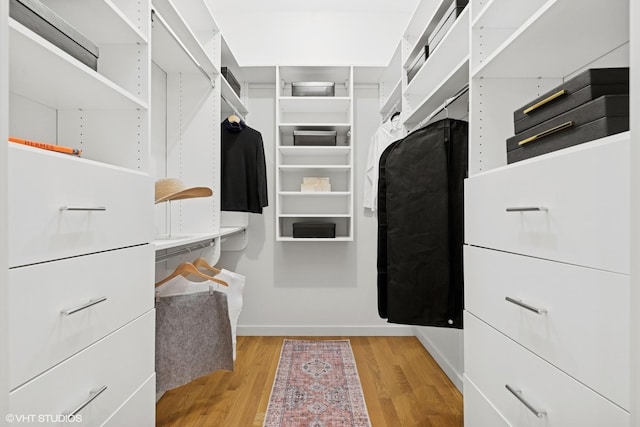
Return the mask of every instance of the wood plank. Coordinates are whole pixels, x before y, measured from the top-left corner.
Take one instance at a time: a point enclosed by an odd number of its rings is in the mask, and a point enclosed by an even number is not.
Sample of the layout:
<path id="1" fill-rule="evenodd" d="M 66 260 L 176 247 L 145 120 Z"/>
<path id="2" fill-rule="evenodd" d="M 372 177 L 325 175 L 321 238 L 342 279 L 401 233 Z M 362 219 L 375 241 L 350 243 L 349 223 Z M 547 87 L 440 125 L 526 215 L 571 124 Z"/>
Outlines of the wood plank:
<path id="1" fill-rule="evenodd" d="M 461 394 L 415 337 L 289 337 L 293 339 L 350 339 L 369 414 L 373 427 L 421 426 L 446 427 L 458 427 L 463 425 L 463 400 Z M 156 409 L 156 425 L 164 427 L 261 426 L 264 420 L 284 337 L 238 337 L 237 357 L 233 372 L 218 371 L 168 392 L 158 401 Z"/>

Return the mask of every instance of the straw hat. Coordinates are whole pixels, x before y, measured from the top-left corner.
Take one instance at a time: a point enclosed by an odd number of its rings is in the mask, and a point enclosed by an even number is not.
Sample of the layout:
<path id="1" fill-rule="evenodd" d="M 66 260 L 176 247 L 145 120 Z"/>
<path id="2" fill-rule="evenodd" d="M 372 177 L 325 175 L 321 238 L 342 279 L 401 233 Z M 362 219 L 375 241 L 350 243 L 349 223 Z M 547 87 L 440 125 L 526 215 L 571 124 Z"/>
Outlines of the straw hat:
<path id="1" fill-rule="evenodd" d="M 176 178 L 166 178 L 157 180 L 155 184 L 155 203 L 158 203 L 166 201 L 202 197 L 208 197 L 212 195 L 212 190 L 207 187 L 193 187 L 187 188 L 182 181 Z"/>

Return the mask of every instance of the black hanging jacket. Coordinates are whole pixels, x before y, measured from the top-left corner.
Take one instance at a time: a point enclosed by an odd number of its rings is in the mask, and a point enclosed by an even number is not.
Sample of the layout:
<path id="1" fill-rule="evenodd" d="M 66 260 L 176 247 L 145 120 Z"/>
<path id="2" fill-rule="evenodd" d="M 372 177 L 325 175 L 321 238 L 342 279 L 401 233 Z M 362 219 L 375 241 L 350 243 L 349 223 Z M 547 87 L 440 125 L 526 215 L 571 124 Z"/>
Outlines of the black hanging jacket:
<path id="1" fill-rule="evenodd" d="M 244 121 L 237 123 L 225 119 L 221 125 L 221 211 L 235 211 L 257 213 L 262 213 L 262 208 L 268 206 L 266 166 L 262 136 L 260 132 L 246 125 Z"/>

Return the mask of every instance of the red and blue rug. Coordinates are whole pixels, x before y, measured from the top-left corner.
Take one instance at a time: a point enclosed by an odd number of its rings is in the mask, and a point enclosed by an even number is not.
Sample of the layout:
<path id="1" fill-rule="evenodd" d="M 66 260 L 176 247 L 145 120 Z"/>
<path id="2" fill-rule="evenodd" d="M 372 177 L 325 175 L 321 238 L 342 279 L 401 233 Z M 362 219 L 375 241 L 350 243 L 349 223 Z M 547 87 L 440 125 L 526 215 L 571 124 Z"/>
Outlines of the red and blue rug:
<path id="1" fill-rule="evenodd" d="M 283 345 L 277 371 L 264 422 L 264 427 L 371 427 L 353 354 L 349 340 L 295 340 L 285 339 Z"/>

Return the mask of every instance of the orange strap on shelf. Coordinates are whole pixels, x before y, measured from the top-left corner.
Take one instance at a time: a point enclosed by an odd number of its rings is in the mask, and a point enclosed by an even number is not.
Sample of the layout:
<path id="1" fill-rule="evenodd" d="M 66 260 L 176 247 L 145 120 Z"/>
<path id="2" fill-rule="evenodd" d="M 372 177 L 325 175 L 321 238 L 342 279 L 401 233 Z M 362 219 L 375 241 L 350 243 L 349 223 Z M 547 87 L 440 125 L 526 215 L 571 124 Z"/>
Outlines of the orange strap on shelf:
<path id="1" fill-rule="evenodd" d="M 80 156 L 81 150 L 70 147 L 63 146 L 51 144 L 35 141 L 9 136 L 8 139 L 11 142 L 17 143 L 43 149 L 69 154 Z"/>

